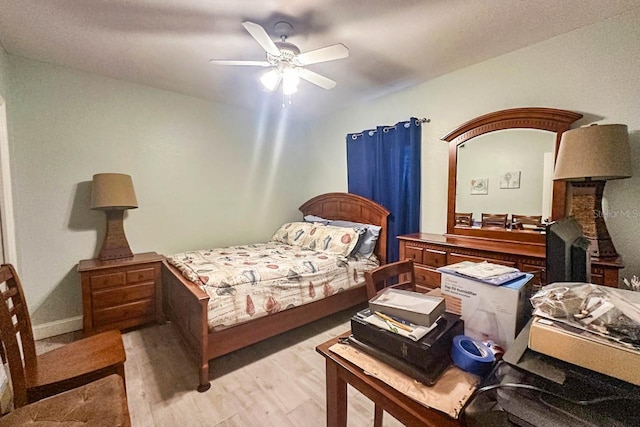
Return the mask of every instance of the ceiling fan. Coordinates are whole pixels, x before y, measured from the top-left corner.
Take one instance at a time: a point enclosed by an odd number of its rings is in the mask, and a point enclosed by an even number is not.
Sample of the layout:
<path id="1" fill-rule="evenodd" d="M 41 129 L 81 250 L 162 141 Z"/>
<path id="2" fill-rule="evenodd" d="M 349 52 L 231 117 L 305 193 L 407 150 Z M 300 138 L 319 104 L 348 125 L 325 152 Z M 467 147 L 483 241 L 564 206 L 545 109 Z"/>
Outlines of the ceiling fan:
<path id="1" fill-rule="evenodd" d="M 273 91 L 283 82 L 283 95 L 290 95 L 296 92 L 300 77 L 324 89 L 331 89 L 336 86 L 336 82 L 304 67 L 308 65 L 345 58 L 349 56 L 349 49 L 341 43 L 302 53 L 297 46 L 287 41 L 287 37 L 291 35 L 293 27 L 290 23 L 282 21 L 275 24 L 274 33 L 280 37 L 280 41 L 273 41 L 261 25 L 245 20 L 242 24 L 249 33 L 266 51 L 266 60 L 261 61 L 239 60 L 221 60 L 211 59 L 210 63 L 222 65 L 272 67 L 259 78 L 266 90 Z"/>

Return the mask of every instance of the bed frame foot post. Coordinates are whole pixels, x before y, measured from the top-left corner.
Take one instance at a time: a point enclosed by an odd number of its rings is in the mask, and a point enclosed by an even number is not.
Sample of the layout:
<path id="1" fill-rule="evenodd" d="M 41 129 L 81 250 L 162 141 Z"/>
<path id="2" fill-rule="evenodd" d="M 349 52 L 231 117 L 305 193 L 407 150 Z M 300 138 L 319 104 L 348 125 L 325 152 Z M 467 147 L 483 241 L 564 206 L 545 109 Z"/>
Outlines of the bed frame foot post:
<path id="1" fill-rule="evenodd" d="M 210 389 L 211 385 L 208 381 L 206 384 L 201 384 L 197 387 L 197 391 L 201 393 L 208 391 Z"/>
<path id="2" fill-rule="evenodd" d="M 200 371 L 200 383 L 197 388 L 197 391 L 201 393 L 206 391 L 210 389 L 211 385 L 209 379 L 209 367 L 208 362 L 205 362 L 203 366 L 201 366 Z"/>

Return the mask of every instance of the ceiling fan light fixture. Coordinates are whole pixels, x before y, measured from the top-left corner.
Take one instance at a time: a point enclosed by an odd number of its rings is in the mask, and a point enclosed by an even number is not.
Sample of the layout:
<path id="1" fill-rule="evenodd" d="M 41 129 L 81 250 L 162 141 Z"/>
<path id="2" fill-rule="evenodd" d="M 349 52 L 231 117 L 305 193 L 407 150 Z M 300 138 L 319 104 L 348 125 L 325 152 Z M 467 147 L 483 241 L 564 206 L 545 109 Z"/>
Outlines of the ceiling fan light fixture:
<path id="1" fill-rule="evenodd" d="M 340 43 L 301 53 L 300 49 L 294 44 L 287 41 L 288 37 L 293 32 L 293 27 L 290 23 L 282 21 L 276 23 L 274 29 L 280 40 L 275 42 L 261 25 L 245 20 L 242 25 L 253 38 L 266 52 L 266 60 L 227 60 L 213 59 L 209 62 L 218 65 L 230 66 L 272 67 L 258 78 L 266 91 L 274 92 L 282 81 L 283 105 L 284 107 L 286 97 L 291 105 L 291 95 L 297 92 L 300 79 L 303 79 L 326 90 L 332 89 L 336 86 L 336 82 L 304 67 L 310 65 L 349 57 L 349 49 Z"/>
<path id="2" fill-rule="evenodd" d="M 283 91 L 284 95 L 289 95 L 293 94 L 297 92 L 300 79 L 299 75 L 296 69 L 290 68 L 284 70 L 283 75 Z"/>
<path id="3" fill-rule="evenodd" d="M 262 74 L 260 81 L 265 89 L 270 92 L 272 92 L 276 89 L 280 82 L 281 76 L 280 70 L 274 68 Z"/>

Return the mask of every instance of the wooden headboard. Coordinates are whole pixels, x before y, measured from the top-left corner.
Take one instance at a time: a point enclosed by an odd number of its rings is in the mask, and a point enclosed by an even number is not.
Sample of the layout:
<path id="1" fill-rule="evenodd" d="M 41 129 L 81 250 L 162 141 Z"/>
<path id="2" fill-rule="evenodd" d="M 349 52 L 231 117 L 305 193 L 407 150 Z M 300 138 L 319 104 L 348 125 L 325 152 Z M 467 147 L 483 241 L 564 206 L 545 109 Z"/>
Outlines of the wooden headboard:
<path id="1" fill-rule="evenodd" d="M 381 226 L 381 231 L 376 246 L 375 253 L 379 260 L 381 265 L 386 263 L 387 242 L 387 219 L 390 213 L 387 209 L 375 202 L 361 196 L 348 193 L 336 193 L 328 193 L 317 196 L 304 203 L 299 209 L 303 215 L 313 215 L 328 219 L 337 220 L 344 220 Z"/>

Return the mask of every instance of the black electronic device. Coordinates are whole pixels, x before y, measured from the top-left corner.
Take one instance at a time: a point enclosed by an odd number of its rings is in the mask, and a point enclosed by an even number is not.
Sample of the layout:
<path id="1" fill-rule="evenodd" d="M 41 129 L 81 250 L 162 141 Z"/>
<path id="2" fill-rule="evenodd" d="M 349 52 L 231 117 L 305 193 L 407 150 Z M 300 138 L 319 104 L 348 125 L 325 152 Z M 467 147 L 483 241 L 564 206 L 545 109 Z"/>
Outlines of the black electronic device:
<path id="1" fill-rule="evenodd" d="M 398 334 L 380 328 L 363 320 L 371 314 L 369 308 L 359 312 L 351 318 L 351 328 L 353 336 L 357 339 L 384 351 L 391 355 L 415 366 L 425 371 L 429 371 L 441 366 L 443 359 L 450 361 L 450 353 L 453 337 L 464 334 L 464 323 L 459 316 L 444 312 L 436 322 L 436 326 L 417 342 Z"/>
<path id="2" fill-rule="evenodd" d="M 557 282 L 590 282 L 590 268 L 589 241 L 583 234 L 582 228 L 577 220 L 573 217 L 569 217 L 564 219 L 548 224 L 546 228 L 546 283 L 549 284 Z"/>
<path id="3" fill-rule="evenodd" d="M 348 343 L 357 349 L 369 355 L 390 366 L 421 383 L 428 386 L 434 385 L 442 374 L 451 363 L 449 358 L 443 357 L 434 363 L 428 371 L 420 368 L 390 354 L 385 351 L 358 339 L 352 335 L 348 337 Z"/>

